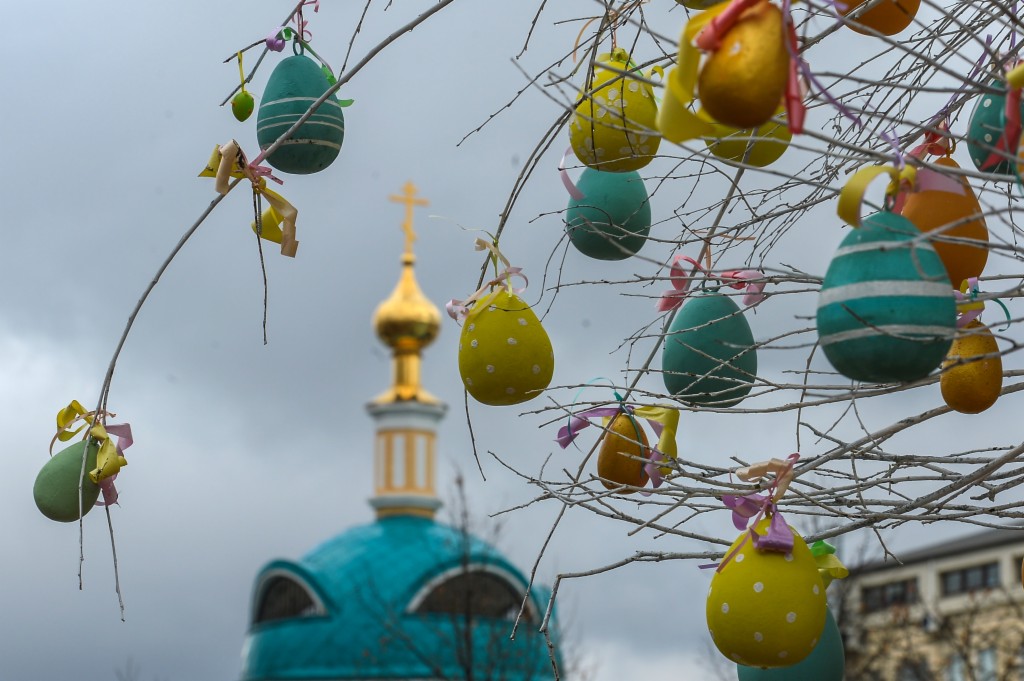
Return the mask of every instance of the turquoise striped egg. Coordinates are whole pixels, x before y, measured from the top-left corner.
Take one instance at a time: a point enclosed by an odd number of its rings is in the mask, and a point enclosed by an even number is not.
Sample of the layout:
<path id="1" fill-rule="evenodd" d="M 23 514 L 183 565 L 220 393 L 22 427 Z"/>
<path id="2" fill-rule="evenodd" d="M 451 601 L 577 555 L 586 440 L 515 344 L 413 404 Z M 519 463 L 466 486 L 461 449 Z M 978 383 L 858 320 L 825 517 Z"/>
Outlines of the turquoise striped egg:
<path id="1" fill-rule="evenodd" d="M 566 231 L 573 245 L 583 254 L 596 259 L 613 261 L 627 258 L 635 254 L 643 247 L 651 228 L 651 209 L 647 192 L 643 181 L 637 172 L 604 172 L 587 167 L 583 171 L 576 186 L 585 197 L 581 199 L 571 198 L 566 213 Z"/>
<path id="2" fill-rule="evenodd" d="M 1015 177 L 1013 161 L 1000 156 L 992 156 L 995 147 L 1006 134 L 1005 110 L 1006 106 L 1005 83 L 997 80 L 990 82 L 991 87 L 1003 90 L 1001 94 L 986 93 L 980 96 L 970 118 L 967 136 L 969 154 L 976 167 L 982 171 Z M 1017 140 L 1009 140 L 1005 141 L 1005 149 L 1012 157 L 1017 151 Z M 1024 115 L 1024 101 L 1020 112 Z"/>
<path id="3" fill-rule="evenodd" d="M 686 300 L 673 321 L 665 340 L 662 359 L 663 379 L 667 390 L 681 401 L 692 406 L 730 407 L 740 402 L 751 390 L 757 371 L 757 359 L 753 336 L 748 322 L 732 298 L 716 292 L 694 294 Z"/>
<path id="4" fill-rule="evenodd" d="M 822 284 L 817 311 L 817 328 L 820 344 L 833 367 L 843 375 L 854 380 L 874 382 L 912 381 L 926 376 L 941 363 L 951 345 L 955 331 L 956 309 L 951 285 L 942 262 L 932 246 L 909 220 L 893 213 L 884 212 L 869 216 L 843 240 L 828 268 Z"/>
<path id="5" fill-rule="evenodd" d="M 272 72 L 263 95 L 257 118 L 257 139 L 261 149 L 265 150 L 292 126 L 330 86 L 325 75 L 314 61 L 302 55 L 285 58 Z M 295 134 L 265 160 L 272 166 L 283 172 L 297 174 L 310 174 L 325 169 L 338 157 L 344 137 L 344 119 L 341 106 L 334 97 L 327 99 L 309 119 L 299 127 Z"/>

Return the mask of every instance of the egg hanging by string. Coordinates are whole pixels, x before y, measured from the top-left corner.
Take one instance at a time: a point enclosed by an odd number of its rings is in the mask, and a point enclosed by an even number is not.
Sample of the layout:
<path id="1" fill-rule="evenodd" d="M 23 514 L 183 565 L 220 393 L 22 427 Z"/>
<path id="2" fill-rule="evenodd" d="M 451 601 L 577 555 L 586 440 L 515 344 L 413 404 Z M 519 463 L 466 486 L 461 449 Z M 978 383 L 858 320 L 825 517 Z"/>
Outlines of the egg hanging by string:
<path id="1" fill-rule="evenodd" d="M 985 92 L 979 96 L 974 109 L 970 117 L 966 136 L 969 154 L 976 168 L 984 172 L 1016 178 L 1014 156 L 1021 139 L 1020 130 L 1008 129 L 1006 113 L 1007 105 L 1007 84 L 999 80 L 994 80 L 989 83 L 989 87 L 997 92 Z M 1020 118 L 1024 118 L 1024 100 L 1019 105 Z"/>
<path id="2" fill-rule="evenodd" d="M 845 652 L 841 634 L 835 619 L 830 610 L 826 607 L 826 621 L 820 638 L 811 653 L 801 661 L 791 666 L 764 669 L 737 664 L 738 681 L 843 681 L 845 672 Z"/>
<path id="3" fill-rule="evenodd" d="M 597 473 L 606 489 L 615 489 L 621 486 L 643 487 L 648 481 L 645 465 L 650 451 L 648 439 L 637 418 L 626 412 L 620 412 L 605 425 L 606 431 L 602 439 L 597 461 Z"/>
<path id="4" fill-rule="evenodd" d="M 610 172 L 625 172 L 637 170 L 647 165 L 657 153 L 661 138 L 656 126 L 657 108 L 652 87 L 636 69 L 626 50 L 616 49 L 609 54 L 600 55 L 593 65 L 593 74 L 579 93 L 577 104 L 569 124 L 570 142 L 574 152 L 581 162 L 593 169 Z"/>
<path id="5" fill-rule="evenodd" d="M 793 136 L 785 122 L 779 123 L 771 120 L 755 128 L 742 130 L 716 122 L 703 109 L 698 112 L 698 116 L 708 119 L 712 127 L 712 132 L 703 139 L 710 153 L 719 158 L 732 161 L 741 162 L 757 167 L 765 167 L 777 161 L 786 151 Z M 784 117 L 782 110 L 777 110 L 776 117 Z"/>
<path id="6" fill-rule="evenodd" d="M 33 494 L 37 507 L 46 517 L 59 522 L 74 522 L 94 508 L 102 489 L 90 479 L 89 472 L 96 468 L 99 444 L 91 438 L 74 443 L 51 457 L 39 472 L 34 483 Z M 79 486 L 81 482 L 81 507 L 79 503 Z M 83 474 L 83 455 L 86 460 Z"/>
<path id="7" fill-rule="evenodd" d="M 636 254 L 644 245 L 651 229 L 651 210 L 649 198 L 642 178 L 634 171 L 615 173 L 584 168 L 576 186 L 582 198 L 570 197 L 566 213 L 565 229 L 572 244 L 583 254 L 599 260 L 621 260 Z"/>
<path id="8" fill-rule="evenodd" d="M 997 343 L 990 329 L 979 321 L 975 320 L 959 330 L 942 365 L 940 384 L 941 393 L 945 404 L 955 411 L 966 414 L 976 414 L 984 411 L 994 405 L 1002 391 L 1003 367 Z"/>
<path id="9" fill-rule="evenodd" d="M 846 25 L 855 32 L 865 35 L 873 35 L 877 32 L 887 36 L 893 36 L 905 30 L 912 22 L 920 8 L 921 0 L 883 0 L 869 10 L 865 12 L 855 19 L 850 19 Z M 840 15 L 847 16 L 864 4 L 868 0 L 855 0 L 851 2 L 837 3 L 836 8 Z"/>

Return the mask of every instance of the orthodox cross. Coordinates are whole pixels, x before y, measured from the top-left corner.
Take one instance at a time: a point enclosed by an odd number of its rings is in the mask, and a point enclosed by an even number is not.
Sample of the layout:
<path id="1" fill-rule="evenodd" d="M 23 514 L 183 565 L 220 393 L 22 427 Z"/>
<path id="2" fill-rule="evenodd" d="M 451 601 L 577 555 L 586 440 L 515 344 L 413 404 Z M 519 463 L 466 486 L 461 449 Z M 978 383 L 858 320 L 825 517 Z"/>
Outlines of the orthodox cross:
<path id="1" fill-rule="evenodd" d="M 405 234 L 405 255 L 410 257 L 413 253 L 412 247 L 416 237 L 413 227 L 413 215 L 415 206 L 426 206 L 430 204 L 427 199 L 416 196 L 417 188 L 410 180 L 403 187 L 403 194 L 399 195 L 390 195 L 388 200 L 398 203 L 404 203 L 406 210 L 402 228 Z"/>

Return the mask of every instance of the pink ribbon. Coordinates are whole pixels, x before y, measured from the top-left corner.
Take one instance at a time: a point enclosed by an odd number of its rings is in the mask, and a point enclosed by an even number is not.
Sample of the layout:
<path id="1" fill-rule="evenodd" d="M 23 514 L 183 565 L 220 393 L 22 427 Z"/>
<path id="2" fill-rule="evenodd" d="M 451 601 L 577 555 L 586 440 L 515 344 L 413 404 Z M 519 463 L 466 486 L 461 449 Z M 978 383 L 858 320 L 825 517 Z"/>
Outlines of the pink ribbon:
<path id="1" fill-rule="evenodd" d="M 680 263 L 685 262 L 691 264 L 693 271 L 706 272 L 701 264 L 688 256 L 676 256 L 670 268 L 670 279 L 673 289 L 664 293 L 658 302 L 657 309 L 662 312 L 673 310 L 680 306 L 688 294 L 691 282 L 694 279 Z"/>
<path id="2" fill-rule="evenodd" d="M 133 438 L 130 423 L 105 426 L 106 433 L 117 437 L 117 441 L 115 446 L 117 451 L 120 456 L 124 456 L 124 451 L 133 445 Z M 102 494 L 102 501 L 97 499 L 96 506 L 109 506 L 117 503 L 118 495 L 114 482 L 118 474 L 102 480 L 98 483 Z"/>
<path id="3" fill-rule="evenodd" d="M 454 320 L 460 322 L 465 318 L 473 304 L 490 291 L 493 286 L 506 285 L 509 291 L 517 295 L 525 291 L 528 284 L 528 280 L 519 267 L 508 267 L 499 275 L 486 283 L 479 289 L 464 300 L 452 299 L 445 304 L 446 313 Z M 523 278 L 524 286 L 520 287 L 512 287 L 509 282 L 512 276 Z"/>
<path id="4" fill-rule="evenodd" d="M 559 171 L 562 182 L 572 199 L 579 201 L 585 198 L 585 194 L 578 189 L 571 179 L 566 169 L 567 156 L 574 151 L 570 145 L 563 154 L 558 166 Z"/>
<path id="5" fill-rule="evenodd" d="M 807 93 L 806 83 L 801 77 L 801 70 L 809 70 L 809 66 L 799 56 L 796 31 L 790 12 L 788 1 L 784 7 L 786 27 L 787 25 L 786 45 L 789 56 L 789 71 L 784 99 L 787 113 L 787 126 L 791 134 L 799 134 L 803 132 L 806 110 L 804 99 Z"/>
<path id="6" fill-rule="evenodd" d="M 724 36 L 737 22 L 741 14 L 748 9 L 756 5 L 763 0 L 732 0 L 728 7 L 709 22 L 696 37 L 694 41 L 697 47 L 706 52 L 714 52 L 721 48 L 721 40 Z"/>
<path id="7" fill-rule="evenodd" d="M 766 297 L 763 291 L 766 284 L 763 272 L 752 270 L 735 270 L 723 273 L 721 279 L 722 283 L 734 289 L 745 289 L 745 294 L 742 300 L 744 306 L 752 306 L 762 301 Z M 732 282 L 726 281 L 731 279 L 736 280 Z"/>

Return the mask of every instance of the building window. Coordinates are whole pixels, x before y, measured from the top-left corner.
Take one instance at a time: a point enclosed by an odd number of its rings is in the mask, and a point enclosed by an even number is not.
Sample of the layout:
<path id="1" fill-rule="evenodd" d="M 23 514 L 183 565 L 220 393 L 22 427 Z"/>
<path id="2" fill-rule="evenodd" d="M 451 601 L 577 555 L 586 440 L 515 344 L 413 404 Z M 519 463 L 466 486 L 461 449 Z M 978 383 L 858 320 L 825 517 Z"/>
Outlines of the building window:
<path id="1" fill-rule="evenodd" d="M 978 652 L 978 668 L 976 677 L 978 681 L 997 681 L 996 668 L 996 650 L 992 647 L 983 649 Z"/>
<path id="2" fill-rule="evenodd" d="M 903 580 L 876 586 L 865 587 L 862 592 L 862 605 L 864 612 L 869 613 L 879 611 L 895 605 L 908 605 L 918 602 L 917 578 Z"/>
<path id="3" fill-rule="evenodd" d="M 898 669 L 897 677 L 897 681 L 929 681 L 933 678 L 924 661 L 919 659 L 907 659 L 902 661 Z"/>
<path id="4" fill-rule="evenodd" d="M 950 659 L 947 667 L 944 681 L 966 681 L 966 667 L 964 659 L 959 653 L 954 653 Z"/>
<path id="5" fill-rule="evenodd" d="M 290 577 L 278 574 L 269 578 L 261 585 L 255 610 L 253 624 L 278 620 L 306 617 L 322 614 L 323 610 L 305 586 Z"/>
<path id="6" fill-rule="evenodd" d="M 973 592 L 983 589 L 999 588 L 1000 584 L 999 567 L 998 561 L 957 570 L 945 572 L 940 575 L 943 596 L 950 596 Z"/>
<path id="7" fill-rule="evenodd" d="M 443 613 L 512 620 L 518 614 L 522 601 L 522 594 L 504 579 L 497 575 L 481 570 L 474 570 L 466 572 L 461 572 L 445 580 L 431 589 L 414 609 L 418 613 Z M 527 608 L 523 617 L 528 622 L 532 621 L 531 609 Z"/>

